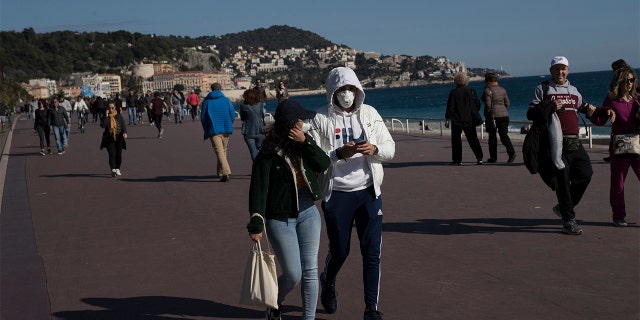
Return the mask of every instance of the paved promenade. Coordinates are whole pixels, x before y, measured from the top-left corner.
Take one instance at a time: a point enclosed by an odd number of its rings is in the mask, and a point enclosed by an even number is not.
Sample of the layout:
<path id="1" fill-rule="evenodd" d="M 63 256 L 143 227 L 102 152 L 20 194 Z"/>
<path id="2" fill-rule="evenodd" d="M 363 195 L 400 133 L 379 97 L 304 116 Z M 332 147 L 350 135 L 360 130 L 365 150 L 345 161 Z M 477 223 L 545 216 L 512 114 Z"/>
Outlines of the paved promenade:
<path id="1" fill-rule="evenodd" d="M 209 143 L 203 141 L 200 123 L 188 120 L 181 124 L 165 123 L 165 139 L 157 139 L 154 126 L 131 126 L 120 178 L 110 178 L 106 151 L 98 149 L 102 129 L 90 122 L 84 135 L 73 129 L 67 154 L 39 156 L 38 138 L 30 122 L 21 117 L 9 138 L 0 165 L 4 186 L 0 216 L 1 260 L 0 307 L 2 320 L 64 319 L 69 320 L 263 319 L 264 311 L 240 305 L 238 292 L 251 243 L 244 228 L 248 220 L 247 199 L 251 160 L 239 130 L 230 139 L 231 182 L 221 183 L 215 175 L 215 155 Z M 561 222 L 552 212 L 555 196 L 538 177 L 528 173 L 519 157 L 514 164 L 505 164 L 507 157 L 500 145 L 499 163 L 476 166 L 470 148 L 464 143 L 462 167 L 447 166 L 451 156 L 448 137 L 394 134 L 397 157 L 386 165 L 383 192 L 384 215 L 380 307 L 385 319 L 486 319 L 490 320 L 591 319 L 640 319 L 640 187 L 632 173 L 627 184 L 627 205 L 632 226 L 621 229 L 611 226 L 608 198 L 609 168 L 602 160 L 607 150 L 602 145 L 589 150 L 595 174 L 576 214 L 585 234 L 571 237 L 560 233 Z M 338 278 L 339 308 L 337 314 L 326 314 L 319 303 L 317 319 L 362 319 L 363 303 L 359 252 L 354 231 L 352 252 Z M 301 302 L 298 288 L 285 301 L 284 319 L 299 319 Z M 326 255 L 327 243 L 323 232 L 319 260 Z M 483 145 L 486 160 L 489 151 L 485 139 Z"/>

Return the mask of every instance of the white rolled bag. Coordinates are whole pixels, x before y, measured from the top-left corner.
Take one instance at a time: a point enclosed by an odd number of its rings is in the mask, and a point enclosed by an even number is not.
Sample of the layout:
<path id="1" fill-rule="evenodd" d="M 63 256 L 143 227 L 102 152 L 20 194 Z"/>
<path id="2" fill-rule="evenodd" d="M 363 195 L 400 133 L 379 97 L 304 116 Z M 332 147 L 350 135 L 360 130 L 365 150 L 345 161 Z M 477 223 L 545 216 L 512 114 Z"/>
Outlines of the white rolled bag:
<path id="1" fill-rule="evenodd" d="M 275 255 L 271 249 L 268 238 L 265 225 L 263 228 L 269 251 L 262 251 L 260 241 L 254 243 L 249 255 L 246 265 L 243 282 L 241 290 L 240 304 L 266 308 L 268 307 L 277 309 L 278 286 L 275 259 Z M 260 214 L 254 213 L 252 217 Z"/>

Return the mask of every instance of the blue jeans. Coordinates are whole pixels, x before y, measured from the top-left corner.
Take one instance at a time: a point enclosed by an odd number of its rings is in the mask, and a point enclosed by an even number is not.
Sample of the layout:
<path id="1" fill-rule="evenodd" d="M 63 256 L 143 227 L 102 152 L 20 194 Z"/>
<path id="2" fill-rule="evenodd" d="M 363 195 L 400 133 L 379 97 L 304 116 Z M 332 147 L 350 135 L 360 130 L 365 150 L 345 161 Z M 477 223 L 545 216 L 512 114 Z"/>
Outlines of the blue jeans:
<path id="1" fill-rule="evenodd" d="M 66 131 L 66 127 L 67 126 L 64 125 L 60 126 L 53 126 L 55 138 L 56 138 L 56 144 L 58 152 L 60 152 L 64 151 L 64 146 L 68 144 L 67 139 Z"/>
<path id="2" fill-rule="evenodd" d="M 129 107 L 128 108 L 128 119 L 129 125 L 136 125 L 137 121 L 137 109 L 133 106 Z"/>
<path id="3" fill-rule="evenodd" d="M 252 160 L 256 160 L 255 159 L 263 142 L 265 137 L 264 134 L 259 134 L 257 135 L 244 135 L 244 139 L 249 149 L 251 156 Z"/>
<path id="4" fill-rule="evenodd" d="M 300 210 L 297 218 L 281 219 L 268 219 L 266 223 L 267 235 L 282 269 L 282 274 L 278 280 L 278 304 L 282 303 L 288 293 L 293 290 L 302 281 L 302 298 L 303 308 L 302 319 L 315 319 L 318 296 L 318 253 L 320 241 L 321 219 L 319 212 L 312 199 L 310 192 L 306 188 L 299 190 L 299 204 Z"/>

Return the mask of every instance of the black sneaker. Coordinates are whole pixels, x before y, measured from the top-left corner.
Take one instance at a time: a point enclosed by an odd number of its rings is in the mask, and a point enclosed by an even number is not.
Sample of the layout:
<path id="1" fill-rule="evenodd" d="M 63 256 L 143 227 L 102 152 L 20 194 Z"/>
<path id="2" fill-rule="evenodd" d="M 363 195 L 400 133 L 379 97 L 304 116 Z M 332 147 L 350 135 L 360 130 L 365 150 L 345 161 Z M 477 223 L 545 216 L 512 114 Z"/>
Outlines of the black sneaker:
<path id="1" fill-rule="evenodd" d="M 321 303 L 323 307 L 327 313 L 332 314 L 336 312 L 338 305 L 337 298 L 337 294 L 335 288 L 335 283 L 331 285 L 326 283 L 326 277 L 324 271 L 320 277 L 320 283 L 322 291 L 321 294 Z"/>
<path id="2" fill-rule="evenodd" d="M 497 159 L 489 158 L 488 160 L 487 158 L 487 163 L 496 163 L 497 161 Z"/>
<path id="3" fill-rule="evenodd" d="M 506 162 L 510 163 L 513 163 L 515 160 L 517 155 L 515 153 L 511 155 L 510 154 L 508 161 Z"/>
<path id="4" fill-rule="evenodd" d="M 554 206 L 552 210 L 553 210 L 554 214 L 555 214 L 559 217 L 562 218 L 562 214 L 560 210 L 560 206 L 559 205 L 555 205 L 557 206 Z"/>
<path id="5" fill-rule="evenodd" d="M 376 310 L 365 310 L 364 315 L 364 320 L 382 320 L 382 313 Z"/>
<path id="6" fill-rule="evenodd" d="M 460 162 L 451 162 L 447 165 L 454 166 L 462 166 L 462 163 Z"/>
<path id="7" fill-rule="evenodd" d="M 623 219 L 619 219 L 617 220 L 613 220 L 613 225 L 617 227 L 627 227 L 628 225 L 628 223 Z"/>
<path id="8" fill-rule="evenodd" d="M 562 231 L 564 234 L 571 235 L 580 235 L 582 234 L 582 230 L 578 225 L 575 220 L 571 219 L 573 220 L 563 222 Z"/>
<path id="9" fill-rule="evenodd" d="M 281 320 L 281 308 L 277 309 L 268 308 L 266 312 L 266 320 Z"/>

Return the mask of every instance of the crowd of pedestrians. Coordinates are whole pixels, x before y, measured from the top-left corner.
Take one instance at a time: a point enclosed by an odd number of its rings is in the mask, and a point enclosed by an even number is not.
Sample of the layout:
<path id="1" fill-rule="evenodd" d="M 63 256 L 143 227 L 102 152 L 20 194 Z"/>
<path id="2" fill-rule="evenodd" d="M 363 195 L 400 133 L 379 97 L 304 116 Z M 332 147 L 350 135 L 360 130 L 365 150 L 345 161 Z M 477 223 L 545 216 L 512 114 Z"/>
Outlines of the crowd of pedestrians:
<path id="1" fill-rule="evenodd" d="M 373 106 L 365 104 L 365 92 L 355 72 L 351 68 L 339 67 L 330 71 L 325 82 L 327 104 L 315 111 L 305 108 L 289 96 L 283 81 L 278 84 L 275 123 L 266 127 L 264 104 L 267 98 L 264 86 L 259 79 L 254 87 L 245 91 L 238 113 L 242 122 L 242 134 L 253 162 L 248 198 L 250 218 L 247 227 L 251 240 L 258 242 L 266 226 L 283 272 L 279 278 L 278 308 L 267 309 L 267 319 L 281 319 L 283 299 L 301 282 L 303 319 L 314 319 L 318 297 L 324 310 L 330 314 L 338 311 L 339 272 L 350 254 L 352 225 L 357 232 L 362 265 L 363 297 L 363 316 L 365 320 L 383 319 L 378 307 L 380 296 L 382 225 L 382 200 L 383 162 L 393 160 L 396 145 L 384 121 Z M 542 178 L 553 190 L 557 204 L 550 210 L 562 219 L 561 232 L 568 235 L 581 235 L 583 231 L 576 222 L 576 209 L 589 185 L 593 171 L 589 157 L 579 140 L 579 118 L 582 113 L 596 125 L 612 124 L 612 141 L 609 149 L 611 182 L 609 198 L 612 210 L 612 223 L 617 227 L 628 226 L 623 187 L 630 167 L 640 181 L 640 156 L 636 154 L 618 154 L 613 137 L 620 135 L 638 135 L 640 128 L 640 107 L 637 75 L 630 66 L 618 63 L 614 67 L 612 80 L 601 107 L 585 102 L 578 89 L 569 82 L 569 60 L 561 55 L 552 59 L 549 69 L 550 78 L 534 87 L 527 117 L 534 125 L 526 130 L 540 129 L 545 132 L 546 143 L 541 145 L 548 157 L 538 159 Z M 233 103 L 225 96 L 220 83 L 214 83 L 203 100 L 193 89 L 186 98 L 178 89 L 165 95 L 148 91 L 143 95 L 130 89 L 123 104 L 117 95 L 112 101 L 99 97 L 86 101 L 79 96 L 73 105 L 63 97 L 31 102 L 27 117 L 34 120 L 34 129 L 38 134 L 41 155 L 51 154 L 50 134 L 53 130 L 58 155 L 64 154 L 69 145 L 70 113 L 78 112 L 78 119 L 93 115 L 93 120 L 104 128 L 100 148 L 107 149 L 111 176 L 121 176 L 122 154 L 126 149 L 127 126 L 143 125 L 145 119 L 156 128 L 158 139 L 164 136 L 163 117 L 179 125 L 189 113 L 193 121 L 200 120 L 203 130 L 203 139 L 210 141 L 217 160 L 216 173 L 221 182 L 230 182 L 232 172 L 227 153 L 236 113 Z M 498 84 L 498 75 L 485 73 L 485 86 L 480 96 L 467 85 L 469 80 L 464 73 L 457 73 L 447 100 L 445 127 L 451 127 L 452 165 L 462 165 L 462 133 L 474 153 L 476 165 L 483 165 L 484 154 L 475 127 L 485 123 L 489 134 L 487 163 L 498 162 L 497 138 L 506 149 L 506 163 L 514 163 L 517 153 L 508 135 L 510 102 L 507 91 Z M 329 249 L 321 272 L 318 266 L 321 218 L 324 218 Z M 322 213 L 314 204 L 319 200 Z M 480 114 L 484 103 L 484 120 Z"/>

